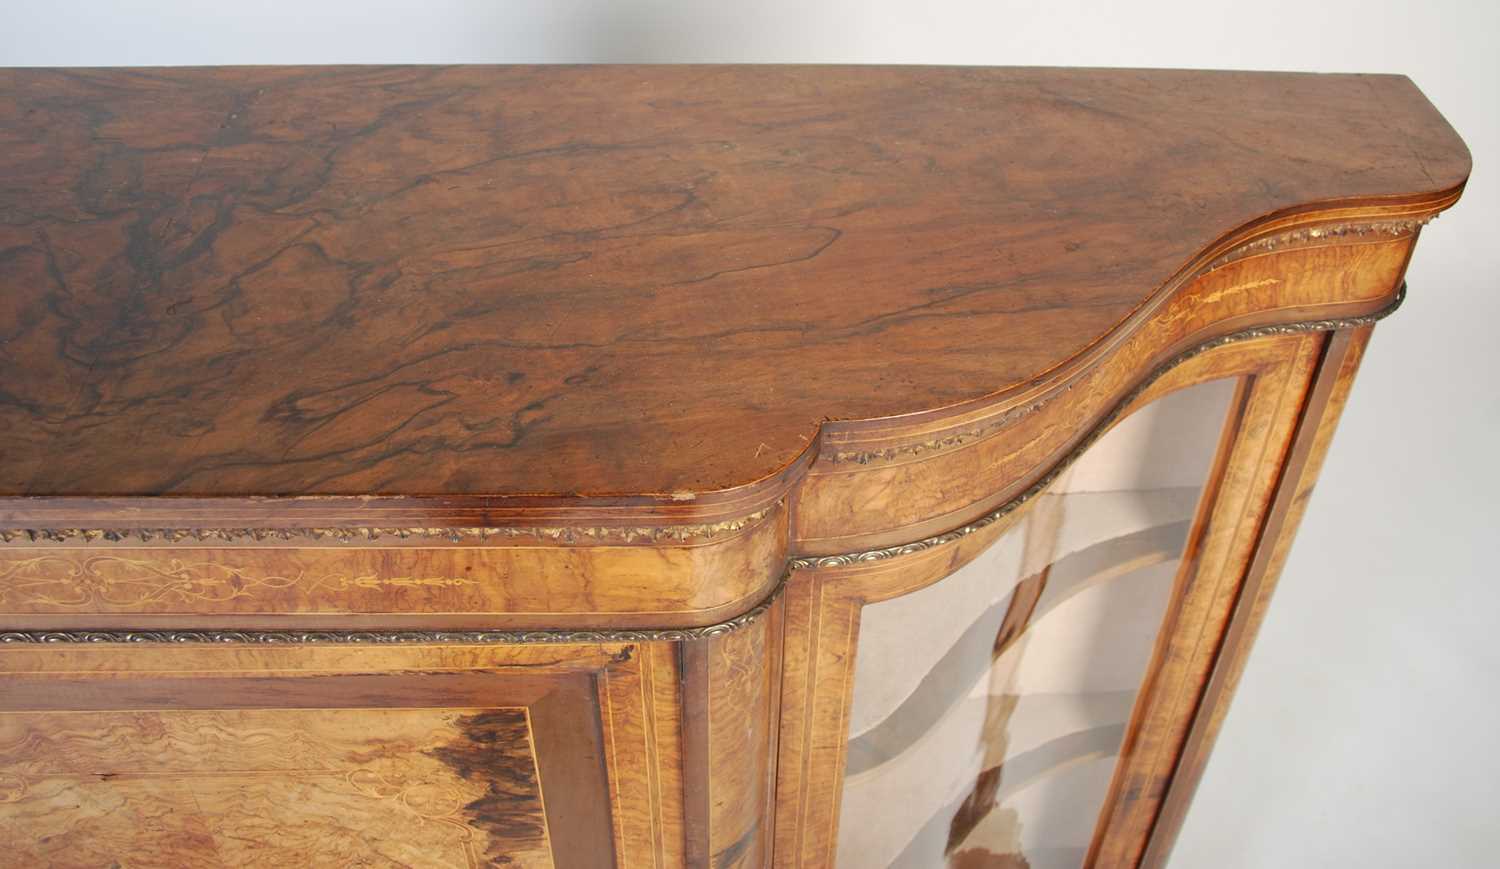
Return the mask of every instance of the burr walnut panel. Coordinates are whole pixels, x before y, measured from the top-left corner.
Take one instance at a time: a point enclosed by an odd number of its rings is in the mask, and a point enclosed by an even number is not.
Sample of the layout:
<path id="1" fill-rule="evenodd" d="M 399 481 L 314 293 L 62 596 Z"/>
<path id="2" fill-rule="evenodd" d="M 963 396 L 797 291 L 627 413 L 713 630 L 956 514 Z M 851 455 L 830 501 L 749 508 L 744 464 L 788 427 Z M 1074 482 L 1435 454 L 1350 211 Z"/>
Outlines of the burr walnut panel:
<path id="1" fill-rule="evenodd" d="M 891 648 L 938 648 L 936 632 L 860 647 L 863 612 L 899 612 L 907 595 L 941 598 L 1012 529 L 1046 527 L 1048 492 L 1089 447 L 1145 405 L 1201 383 L 1230 384 L 1227 417 L 1196 511 L 1172 521 L 1173 545 L 1129 535 L 1065 567 L 1176 564 L 1138 684 L 1115 692 L 1107 736 L 1119 759 L 1067 844 L 1087 867 L 1161 866 L 1209 749 L 1374 324 L 1403 302 L 1405 269 L 1425 225 L 1460 197 L 1470 168 L 1466 147 L 1410 82 L 1399 76 L 977 68 L 612 66 L 0 70 L 0 840 L 0 864 L 829 867 L 866 817 L 839 818 L 841 793 L 932 719 L 913 705 L 886 729 L 861 727 Z M 999 622 L 974 612 L 1002 650 L 1052 604 L 1029 580 Z M 950 696 L 941 677 L 912 697 Z"/>
<path id="2" fill-rule="evenodd" d="M 611 776 L 630 780 L 663 763 L 661 743 L 632 751 L 646 707 L 662 703 L 639 690 L 648 669 L 635 646 L 414 647 L 405 649 L 186 647 L 133 648 L 104 644 L 64 649 L 8 648 L 0 658 L 0 827 L 28 865 L 319 864 L 482 866 L 514 861 L 525 866 L 610 865 L 614 855 L 648 854 L 671 818 L 640 822 L 625 806 L 601 797 Z M 613 678 L 628 690 L 614 693 L 600 684 Z"/>
<path id="3" fill-rule="evenodd" d="M 362 865 L 481 866 L 502 855 L 520 867 L 553 867 L 526 711 L 522 709 L 438 710 L 221 710 L 105 710 L 84 716 L 62 712 L 9 712 L 0 714 L 0 797 L 8 805 L 0 820 L 11 865 L 99 866 L 127 857 L 132 865 L 179 866 L 211 862 L 224 865 L 340 863 Z M 484 777 L 474 775 L 474 763 L 483 763 Z"/>

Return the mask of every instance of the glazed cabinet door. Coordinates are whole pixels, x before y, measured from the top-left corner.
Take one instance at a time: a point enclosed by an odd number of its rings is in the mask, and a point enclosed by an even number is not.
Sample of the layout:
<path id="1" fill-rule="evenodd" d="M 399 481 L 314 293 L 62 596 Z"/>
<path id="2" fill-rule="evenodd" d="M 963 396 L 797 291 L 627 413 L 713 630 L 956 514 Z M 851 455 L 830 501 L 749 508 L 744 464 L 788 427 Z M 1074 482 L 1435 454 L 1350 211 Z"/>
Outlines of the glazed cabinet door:
<path id="1" fill-rule="evenodd" d="M 911 867 L 1009 865 L 1048 869 L 1082 866 L 1123 747 L 1125 733 L 1178 577 L 1191 562 L 1189 547 L 1236 383 L 1218 381 L 1173 394 L 1122 423 L 1061 474 L 998 539 L 955 573 L 922 589 L 865 606 L 859 624 L 836 849 L 838 866 Z"/>
<path id="2" fill-rule="evenodd" d="M 1144 383 L 1075 442 L 1031 487 L 969 524 L 913 543 L 849 554 L 798 558 L 787 594 L 786 665 L 778 787 L 777 864 L 810 867 L 1134 866 L 1160 859 L 1188 797 L 1267 597 L 1368 332 L 1251 336 L 1185 357 Z"/>
<path id="3" fill-rule="evenodd" d="M 0 633 L 0 866 L 137 866 L 978 867 L 1159 867 L 1206 757 L 1373 323 L 1395 310 L 1418 233 L 1463 193 L 1468 149 L 1411 82 L 1399 76 L 939 67 L 491 67 L 0 70 Z"/>

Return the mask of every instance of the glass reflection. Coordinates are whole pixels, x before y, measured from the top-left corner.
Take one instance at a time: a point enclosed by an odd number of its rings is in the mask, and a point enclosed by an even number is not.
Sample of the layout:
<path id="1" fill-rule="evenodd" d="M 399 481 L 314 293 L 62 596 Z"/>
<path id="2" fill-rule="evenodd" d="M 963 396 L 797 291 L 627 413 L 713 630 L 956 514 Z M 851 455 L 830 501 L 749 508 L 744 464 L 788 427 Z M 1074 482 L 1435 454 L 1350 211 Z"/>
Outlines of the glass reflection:
<path id="1" fill-rule="evenodd" d="M 1077 868 L 1084 859 L 1220 438 L 1235 383 L 1221 380 L 1169 395 L 1119 424 L 1029 507 L 1026 516 L 979 557 L 948 578 L 913 594 L 866 607 L 862 614 L 837 855 L 841 867 Z"/>

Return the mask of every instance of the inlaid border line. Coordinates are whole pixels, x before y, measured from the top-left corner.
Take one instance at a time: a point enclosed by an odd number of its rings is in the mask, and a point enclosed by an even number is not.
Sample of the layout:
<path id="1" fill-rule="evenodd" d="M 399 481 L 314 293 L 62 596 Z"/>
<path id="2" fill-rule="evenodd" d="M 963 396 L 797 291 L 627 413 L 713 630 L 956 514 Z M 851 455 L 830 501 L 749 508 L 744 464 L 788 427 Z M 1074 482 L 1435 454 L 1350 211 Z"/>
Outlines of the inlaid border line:
<path id="1" fill-rule="evenodd" d="M 859 563 L 885 560 L 923 551 L 961 539 L 1001 520 L 1040 494 L 1104 435 L 1134 401 L 1152 385 L 1177 366 L 1201 354 L 1226 345 L 1269 336 L 1301 334 L 1357 328 L 1374 324 L 1395 312 L 1406 298 L 1406 285 L 1404 280 L 1391 303 L 1378 311 L 1357 317 L 1318 320 L 1256 327 L 1227 334 L 1191 348 L 1162 363 L 1134 387 L 1121 397 L 1081 440 L 1029 487 L 996 509 L 958 528 L 906 544 L 834 555 L 794 558 L 789 563 L 790 570 L 799 570 L 842 567 Z"/>
<path id="2" fill-rule="evenodd" d="M 256 645 L 333 644 L 387 645 L 438 644 L 462 645 L 675 642 L 705 639 L 734 632 L 757 622 L 783 594 L 789 575 L 789 571 L 763 600 L 750 610 L 729 620 L 701 627 L 653 629 L 517 630 L 412 630 L 398 631 L 376 630 L 108 630 L 0 631 L 0 644 L 100 643 L 251 644 Z"/>
<path id="3" fill-rule="evenodd" d="M 237 543 L 305 540 L 338 543 L 366 543 L 389 538 L 400 540 L 434 540 L 454 542 L 525 539 L 572 544 L 664 544 L 701 542 L 733 534 L 758 524 L 780 505 L 774 504 L 747 515 L 721 522 L 650 526 L 497 526 L 453 527 L 379 527 L 359 526 L 337 527 L 227 528 L 0 529 L 0 542 L 42 543 L 149 542 L 175 543 L 183 541 Z"/>
<path id="4" fill-rule="evenodd" d="M 280 630 L 110 630 L 0 631 L 0 644 L 90 643 L 247 644 L 257 645 L 332 644 L 384 645 L 435 644 L 481 645 L 504 644 L 680 642 L 725 635 L 757 622 L 783 594 L 792 571 L 839 567 L 894 558 L 951 543 L 996 523 L 1037 497 L 1101 437 L 1148 388 L 1175 367 L 1199 355 L 1225 345 L 1265 337 L 1341 330 L 1369 326 L 1396 312 L 1406 297 L 1406 285 L 1403 281 L 1390 305 L 1368 315 L 1263 326 L 1230 333 L 1191 348 L 1165 361 L 1121 397 L 1075 446 L 1021 493 L 994 510 L 958 528 L 906 544 L 828 556 L 791 558 L 782 578 L 766 598 L 745 613 L 717 624 L 693 628 L 614 630 L 540 630 L 392 631 L 370 630 L 328 631 Z"/>
<path id="5" fill-rule="evenodd" d="M 985 439 L 1006 428 L 1023 417 L 1033 414 L 1079 384 L 1079 378 L 1072 378 L 1055 391 L 960 428 L 946 430 L 941 434 L 922 441 L 906 441 L 884 447 L 850 447 L 825 450 L 818 460 L 833 465 L 871 465 L 918 457 L 953 449 Z M 1360 238 L 1368 236 L 1396 238 L 1412 236 L 1438 215 L 1434 214 L 1419 218 L 1358 223 L 1319 224 L 1262 236 L 1232 249 L 1214 260 L 1194 275 L 1193 281 L 1233 262 L 1255 255 L 1276 252 L 1299 245 L 1349 237 Z"/>

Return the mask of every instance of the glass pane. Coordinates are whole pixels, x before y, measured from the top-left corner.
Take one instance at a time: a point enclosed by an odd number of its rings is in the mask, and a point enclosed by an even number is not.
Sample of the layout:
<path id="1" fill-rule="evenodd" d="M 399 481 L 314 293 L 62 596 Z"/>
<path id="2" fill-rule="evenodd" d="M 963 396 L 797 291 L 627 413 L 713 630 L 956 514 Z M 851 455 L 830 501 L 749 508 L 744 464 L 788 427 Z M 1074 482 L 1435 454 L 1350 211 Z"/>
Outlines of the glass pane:
<path id="1" fill-rule="evenodd" d="M 1122 421 L 1028 507 L 1025 517 L 980 556 L 951 576 L 921 591 L 864 608 L 861 622 L 838 845 L 839 864 L 845 867 L 1078 867 L 1090 843 L 1135 699 L 1166 607 L 1202 490 L 1208 477 L 1236 383 L 1219 380 L 1173 394 Z"/>

